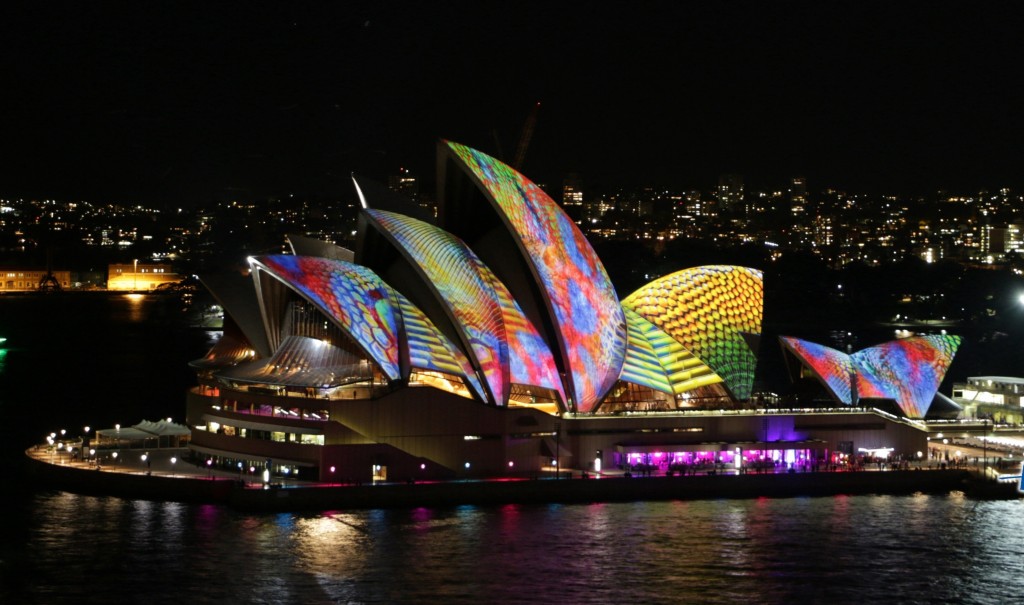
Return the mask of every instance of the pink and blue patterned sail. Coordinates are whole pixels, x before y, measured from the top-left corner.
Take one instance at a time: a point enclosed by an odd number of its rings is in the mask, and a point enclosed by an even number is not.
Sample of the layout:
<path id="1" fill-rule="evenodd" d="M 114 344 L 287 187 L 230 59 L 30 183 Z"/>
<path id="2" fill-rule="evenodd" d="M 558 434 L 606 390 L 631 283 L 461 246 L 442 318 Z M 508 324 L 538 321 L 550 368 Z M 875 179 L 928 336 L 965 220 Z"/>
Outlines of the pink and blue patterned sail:
<path id="1" fill-rule="evenodd" d="M 399 317 L 387 285 L 371 269 L 343 261 L 317 257 L 279 255 L 256 257 L 253 261 L 299 293 L 337 323 L 352 339 L 380 368 L 390 380 L 397 380 L 401 377 L 398 339 Z"/>
<path id="2" fill-rule="evenodd" d="M 508 347 L 501 306 L 482 262 L 461 240 L 439 228 L 426 222 L 393 212 L 368 208 L 363 210 L 383 234 L 393 239 L 397 249 L 417 267 L 446 310 L 453 323 L 462 334 L 468 348 L 488 385 L 489 399 L 499 405 L 504 405 L 508 400 L 511 384 L 509 374 Z"/>
<path id="3" fill-rule="evenodd" d="M 853 405 L 852 394 L 852 382 L 854 371 L 853 362 L 848 354 L 810 341 L 783 336 L 779 338 L 784 346 L 799 358 L 826 386 L 832 393 L 835 398 L 848 405 Z"/>
<path id="4" fill-rule="evenodd" d="M 780 337 L 780 341 L 823 381 L 838 401 L 856 406 L 862 398 L 892 399 L 908 418 L 924 418 L 949 367 L 961 340 L 959 336 L 947 335 L 931 335 L 899 339 L 861 350 L 849 355 L 822 345 L 790 337 Z"/>
<path id="5" fill-rule="evenodd" d="M 929 335 L 912 337 L 889 342 L 854 353 L 851 358 L 857 370 L 857 393 L 859 397 L 893 398 L 909 418 L 924 418 L 961 342 L 961 337 L 952 335 Z"/>
<path id="6" fill-rule="evenodd" d="M 481 188 L 519 244 L 520 252 L 537 278 L 558 342 L 558 353 L 567 372 L 569 408 L 581 412 L 592 412 L 620 375 L 625 357 L 626 339 L 625 317 L 604 267 L 582 233 L 568 216 L 536 185 L 514 169 L 487 155 L 458 143 L 445 142 L 450 150 Z"/>
<path id="7" fill-rule="evenodd" d="M 516 384 L 540 386 L 557 392 L 564 403 L 565 395 L 551 351 L 535 327 L 525 315 L 507 287 L 497 278 L 489 268 L 483 266 L 483 272 L 491 282 L 502 310 L 508 345 L 511 381 Z"/>

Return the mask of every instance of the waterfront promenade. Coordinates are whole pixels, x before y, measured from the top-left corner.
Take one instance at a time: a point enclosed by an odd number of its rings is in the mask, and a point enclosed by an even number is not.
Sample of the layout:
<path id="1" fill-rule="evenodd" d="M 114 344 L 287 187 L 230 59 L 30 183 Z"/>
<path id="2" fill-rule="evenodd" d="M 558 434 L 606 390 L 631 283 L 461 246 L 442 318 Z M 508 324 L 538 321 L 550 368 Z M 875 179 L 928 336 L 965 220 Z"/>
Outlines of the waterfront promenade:
<path id="1" fill-rule="evenodd" d="M 39 446 L 25 451 L 31 477 L 42 487 L 88 494 L 142 499 L 220 504 L 243 510 L 266 511 L 428 507 L 475 505 L 614 502 L 620 501 L 774 497 L 805 497 L 866 494 L 950 493 L 957 490 L 978 498 L 1018 498 L 1015 484 L 997 483 L 976 470 L 960 468 L 840 472 L 809 472 L 754 474 L 709 474 L 681 477 L 627 477 L 622 475 L 584 476 L 579 470 L 569 478 L 469 480 L 351 485 L 275 479 L 274 485 L 264 485 L 252 475 L 194 466 L 182 459 L 188 450 L 162 451 L 143 462 L 138 450 L 127 450 L 119 463 L 97 466 L 94 462 L 77 460 Z"/>

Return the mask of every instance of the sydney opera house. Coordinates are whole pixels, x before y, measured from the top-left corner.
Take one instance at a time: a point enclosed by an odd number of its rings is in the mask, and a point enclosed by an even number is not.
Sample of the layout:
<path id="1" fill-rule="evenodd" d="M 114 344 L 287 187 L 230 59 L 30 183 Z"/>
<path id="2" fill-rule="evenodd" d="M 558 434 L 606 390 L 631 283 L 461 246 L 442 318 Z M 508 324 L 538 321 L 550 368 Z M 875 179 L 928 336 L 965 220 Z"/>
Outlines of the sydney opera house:
<path id="1" fill-rule="evenodd" d="M 290 237 L 293 254 L 250 257 L 248 276 L 202 278 L 226 311 L 224 335 L 204 358 L 191 362 L 199 383 L 188 394 L 187 422 L 192 429 L 192 450 L 220 466 L 326 481 L 423 480 L 467 477 L 539 476 L 566 469 L 593 471 L 640 469 L 797 467 L 881 450 L 910 455 L 926 448 L 922 425 L 959 341 L 954 337 L 919 337 L 849 355 L 802 340 L 781 339 L 796 374 L 817 380 L 827 397 L 801 410 L 770 407 L 752 392 L 762 321 L 762 272 L 737 266 L 702 266 L 663 276 L 620 300 L 602 264 L 578 227 L 539 187 L 508 166 L 474 149 L 443 140 L 438 147 L 438 212 L 436 217 L 372 182 L 354 179 L 362 206 L 354 251 L 301 236 Z"/>

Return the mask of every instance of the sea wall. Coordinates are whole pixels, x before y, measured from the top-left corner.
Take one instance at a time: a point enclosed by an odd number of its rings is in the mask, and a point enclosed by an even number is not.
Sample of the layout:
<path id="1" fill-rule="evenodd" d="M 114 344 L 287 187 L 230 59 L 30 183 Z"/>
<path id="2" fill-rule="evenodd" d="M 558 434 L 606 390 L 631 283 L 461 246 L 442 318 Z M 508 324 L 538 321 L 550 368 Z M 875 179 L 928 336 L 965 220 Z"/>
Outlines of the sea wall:
<path id="1" fill-rule="evenodd" d="M 950 470 L 768 474 L 635 478 L 617 477 L 526 480 L 463 481 L 349 486 L 311 485 L 263 488 L 247 486 L 237 481 L 218 477 L 152 475 L 105 471 L 54 464 L 26 456 L 29 474 L 39 486 L 85 494 L 140 499 L 220 504 L 247 511 L 287 511 L 341 509 L 437 507 L 461 505 L 541 504 L 768 497 L 772 498 L 872 494 L 903 495 L 917 493 L 941 494 L 960 491 L 979 498 L 1018 498 L 1015 485 L 998 484 L 968 470 Z"/>
<path id="2" fill-rule="evenodd" d="M 41 487 L 56 489 L 90 495 L 123 497 L 121 498 L 196 503 L 227 503 L 231 493 L 237 487 L 234 481 L 223 479 L 211 479 L 193 476 L 148 475 L 141 473 L 129 473 L 49 463 L 26 455 L 26 469 L 28 478 Z"/>
<path id="3" fill-rule="evenodd" d="M 948 493 L 956 490 L 971 491 L 974 480 L 967 470 L 822 473 L 636 478 L 614 478 L 558 480 L 459 482 L 348 487 L 327 487 L 292 489 L 239 489 L 231 493 L 228 503 L 234 508 L 263 511 L 396 507 L 401 508 L 467 505 L 616 502 L 624 501 L 817 496 L 868 494 Z"/>

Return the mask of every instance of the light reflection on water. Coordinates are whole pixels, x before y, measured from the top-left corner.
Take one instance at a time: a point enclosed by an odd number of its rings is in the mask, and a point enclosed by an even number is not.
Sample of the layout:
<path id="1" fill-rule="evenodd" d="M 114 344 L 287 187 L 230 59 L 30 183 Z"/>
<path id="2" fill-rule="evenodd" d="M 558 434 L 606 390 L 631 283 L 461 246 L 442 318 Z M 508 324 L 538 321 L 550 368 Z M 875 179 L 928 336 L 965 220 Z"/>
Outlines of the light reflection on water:
<path id="1" fill-rule="evenodd" d="M 3 580 L 2 603 L 88 603 L 109 601 L 116 595 L 133 595 L 132 603 L 393 603 L 398 602 L 491 603 L 661 603 L 928 602 L 1005 603 L 1010 595 L 1022 595 L 1023 502 L 976 502 L 957 495 L 896 497 L 884 496 L 628 503 L 569 506 L 519 506 L 252 515 L 215 507 L 88 497 L 59 493 L 28 495 L 19 514 L 5 520 L 0 565 Z"/>

